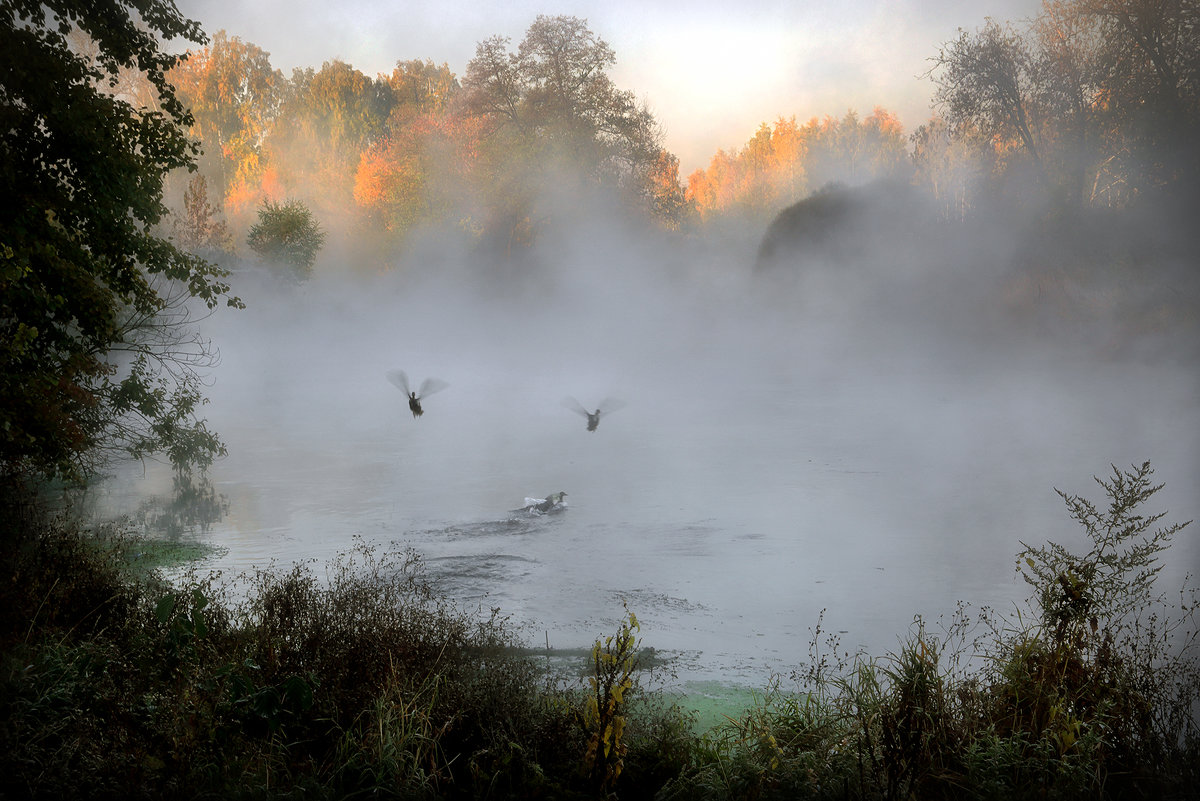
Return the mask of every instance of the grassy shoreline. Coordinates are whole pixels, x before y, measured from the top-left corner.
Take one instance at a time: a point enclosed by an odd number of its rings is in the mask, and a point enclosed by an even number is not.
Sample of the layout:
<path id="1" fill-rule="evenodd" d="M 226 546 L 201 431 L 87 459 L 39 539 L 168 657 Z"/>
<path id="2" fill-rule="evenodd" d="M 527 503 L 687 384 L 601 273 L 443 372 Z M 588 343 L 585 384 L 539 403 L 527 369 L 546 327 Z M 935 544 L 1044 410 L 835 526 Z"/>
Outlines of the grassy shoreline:
<path id="1" fill-rule="evenodd" d="M 465 613 L 427 587 L 416 554 L 382 550 L 359 542 L 316 575 L 309 565 L 255 572 L 236 599 L 198 570 L 167 581 L 159 567 L 203 563 L 180 541 L 149 542 L 114 529 L 84 530 L 66 518 L 52 520 L 5 505 L 5 578 L 0 599 L 0 798 L 346 798 L 350 797 L 707 799 L 822 798 L 1197 798 L 1200 777 L 1200 645 L 1197 641 L 1197 589 L 1185 586 L 1177 602 L 1152 588 L 1156 568 L 1182 524 L 1166 525 L 1138 510 L 1156 490 L 1147 464 L 1105 481 L 1107 508 L 1064 494 L 1069 513 L 1087 528 L 1094 550 L 1079 556 L 1049 543 L 1020 553 L 1033 593 L 1027 616 L 1005 619 L 986 611 L 961 615 L 937 638 L 918 626 L 893 654 L 838 657 L 817 627 L 808 662 L 770 686 L 756 689 L 710 681 L 667 690 L 644 686 L 665 656 L 641 645 L 635 614 L 590 649 L 535 650 L 522 645 L 507 618 Z"/>

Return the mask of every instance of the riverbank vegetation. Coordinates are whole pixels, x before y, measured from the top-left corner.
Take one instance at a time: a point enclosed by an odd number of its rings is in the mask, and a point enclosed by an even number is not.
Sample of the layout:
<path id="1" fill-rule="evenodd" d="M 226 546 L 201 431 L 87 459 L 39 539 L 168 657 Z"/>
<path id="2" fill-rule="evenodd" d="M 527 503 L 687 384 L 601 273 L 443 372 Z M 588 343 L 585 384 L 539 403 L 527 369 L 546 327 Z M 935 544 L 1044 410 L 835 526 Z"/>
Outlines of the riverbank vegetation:
<path id="1" fill-rule="evenodd" d="M 241 577 L 238 593 L 219 575 L 194 574 L 172 582 L 138 566 L 126 534 L 112 527 L 86 531 L 66 519 L 49 519 L 29 504 L 6 503 L 3 597 L 0 601 L 0 796 L 16 798 L 389 797 L 466 798 L 1194 798 L 1200 782 L 1200 649 L 1196 629 L 1197 587 L 1185 585 L 1177 599 L 1159 590 L 1153 580 L 1174 537 L 1187 523 L 1166 523 L 1143 508 L 1158 489 L 1147 464 L 1100 479 L 1104 503 L 1064 493 L 1068 513 L 1085 528 L 1089 550 L 1079 554 L 1054 543 L 1026 545 L 1018 561 L 1033 593 L 1026 611 L 1011 617 L 964 608 L 937 636 L 920 620 L 895 654 L 846 656 L 816 627 L 809 662 L 765 689 L 750 709 L 708 730 L 698 730 L 685 704 L 648 686 L 639 670 L 638 622 L 633 613 L 566 677 L 548 673 L 500 612 L 465 611 L 429 590 L 416 555 L 359 543 L 320 572 L 307 563 Z"/>

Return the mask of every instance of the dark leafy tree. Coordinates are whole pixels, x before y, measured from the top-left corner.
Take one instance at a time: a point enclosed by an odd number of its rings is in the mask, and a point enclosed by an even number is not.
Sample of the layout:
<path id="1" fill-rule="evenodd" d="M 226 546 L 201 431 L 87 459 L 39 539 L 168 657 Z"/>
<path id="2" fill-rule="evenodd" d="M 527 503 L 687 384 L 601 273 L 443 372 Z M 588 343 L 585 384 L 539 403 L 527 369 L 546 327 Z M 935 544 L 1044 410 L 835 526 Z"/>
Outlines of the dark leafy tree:
<path id="1" fill-rule="evenodd" d="M 1200 139 L 1195 134 L 1200 117 L 1200 6 L 1193 0 L 1051 0 L 1036 19 L 1018 28 L 990 20 L 976 33 L 963 32 L 940 49 L 930 73 L 937 87 L 935 98 L 955 138 L 983 137 L 995 154 L 998 176 L 1018 166 L 1029 168 L 1054 195 L 1073 204 L 1123 206 L 1173 185 L 1187 193 L 1200 167 Z"/>
<path id="2" fill-rule="evenodd" d="M 1200 138 L 1195 135 L 1200 122 L 1200 3 L 1190 0 L 1064 0 L 1065 12 L 1079 19 L 1080 23 L 1095 26 L 1096 44 L 1091 59 L 1103 100 L 1105 134 L 1114 139 L 1130 165 L 1121 171 L 1129 182 L 1139 188 L 1181 181 L 1195 182 L 1200 171 Z"/>
<path id="3" fill-rule="evenodd" d="M 201 28 L 165 0 L 130 0 L 99 5 L 70 0 L 0 0 L 0 297 L 0 469 L 6 474 L 85 476 L 109 450 L 140 456 L 164 451 L 181 469 L 208 464 L 222 445 L 194 414 L 202 401 L 197 367 L 212 356 L 188 325 L 193 306 L 241 305 L 229 296 L 224 271 L 155 234 L 164 213 L 163 180 L 168 171 L 193 167 L 197 147 L 183 133 L 192 120 L 164 76 L 180 58 L 164 52 L 163 40 L 205 41 Z M 118 86 L 132 72 L 140 73 L 154 90 L 155 105 L 135 104 Z M 95 44 L 89 53 L 71 47 L 69 38 L 82 35 Z"/>
<path id="4" fill-rule="evenodd" d="M 293 277 L 302 280 L 310 276 L 316 257 L 324 242 L 326 235 L 307 206 L 299 200 L 289 200 L 282 203 L 265 201 L 258 211 L 258 220 L 248 233 L 247 241 L 251 248 L 265 261 L 274 266 L 291 270 Z"/>
<path id="5" fill-rule="evenodd" d="M 931 74 L 937 87 L 935 101 L 941 105 L 952 130 L 976 129 L 988 137 L 1017 142 L 1038 176 L 1045 177 L 1043 158 L 1043 122 L 1036 99 L 1036 59 L 1025 38 L 989 19 L 984 27 L 975 34 L 962 31 L 957 39 L 945 45 L 934 60 L 935 66 Z"/>

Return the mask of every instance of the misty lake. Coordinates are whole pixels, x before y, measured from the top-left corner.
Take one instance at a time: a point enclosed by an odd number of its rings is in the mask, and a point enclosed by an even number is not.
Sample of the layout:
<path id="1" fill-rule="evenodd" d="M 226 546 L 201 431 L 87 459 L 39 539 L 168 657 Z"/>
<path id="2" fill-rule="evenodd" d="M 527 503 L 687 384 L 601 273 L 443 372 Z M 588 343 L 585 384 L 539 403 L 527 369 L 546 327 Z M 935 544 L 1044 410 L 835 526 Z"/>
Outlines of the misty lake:
<path id="1" fill-rule="evenodd" d="M 757 687 L 803 663 L 818 619 L 848 647 L 880 655 L 895 649 L 919 613 L 931 628 L 961 600 L 1010 612 L 1028 592 L 1014 567 L 1020 543 L 1083 542 L 1055 489 L 1103 501 L 1093 477 L 1149 460 L 1165 488 L 1146 512 L 1168 511 L 1168 522 L 1197 518 L 1200 407 L 1196 376 L 1167 353 L 1109 348 L 1092 337 L 1062 338 L 988 320 L 977 297 L 958 306 L 928 292 L 917 275 L 907 284 L 847 284 L 788 296 L 746 289 L 743 279 L 700 268 L 685 281 L 664 277 L 634 258 L 598 257 L 582 247 L 560 254 L 567 268 L 525 285 L 479 286 L 443 264 L 429 280 L 325 275 L 299 287 L 280 288 L 240 277 L 247 310 L 217 313 L 203 328 L 220 352 L 203 413 L 230 448 L 211 473 L 229 511 L 214 525 L 185 535 L 221 547 L 208 565 L 226 572 L 313 559 L 319 567 L 356 540 L 411 547 L 422 555 L 430 581 L 469 608 L 499 608 L 522 626 L 530 645 L 580 649 L 617 629 L 625 605 L 639 617 L 643 643 L 672 658 L 681 682 L 717 681 Z M 124 512 L 170 485 L 166 471 L 138 466 L 119 472 L 100 493 L 106 514 Z M 416 420 L 385 373 L 394 368 L 448 382 Z M 1174 547 L 1163 580 L 1174 587 L 1200 558 L 1195 526 Z M 591 408 L 610 395 L 626 403 L 591 432 L 561 401 L 569 395 Z M 539 517 L 515 513 L 525 499 L 565 490 L 567 511 Z"/>

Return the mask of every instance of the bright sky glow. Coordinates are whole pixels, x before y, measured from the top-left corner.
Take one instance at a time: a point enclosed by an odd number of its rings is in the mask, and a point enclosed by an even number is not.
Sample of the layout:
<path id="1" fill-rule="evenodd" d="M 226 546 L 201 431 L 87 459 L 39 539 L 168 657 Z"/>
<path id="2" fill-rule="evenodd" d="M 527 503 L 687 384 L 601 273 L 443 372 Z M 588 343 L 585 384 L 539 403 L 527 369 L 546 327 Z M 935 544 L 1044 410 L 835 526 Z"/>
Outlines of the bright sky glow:
<path id="1" fill-rule="evenodd" d="M 318 67 L 337 57 L 369 75 L 389 72 L 398 60 L 423 59 L 444 63 L 460 78 L 480 41 L 496 34 L 511 38 L 513 50 L 538 14 L 578 16 L 614 49 L 618 61 L 612 75 L 617 85 L 645 100 L 665 130 L 667 148 L 680 157 L 682 177 L 706 165 L 715 151 L 740 149 L 762 123 L 793 116 L 802 122 L 814 117 L 843 116 L 850 108 L 865 116 L 879 105 L 898 115 L 908 132 L 929 118 L 932 84 L 923 75 L 940 44 L 955 37 L 959 27 L 974 31 L 989 17 L 1014 21 L 1036 14 L 1039 0 L 819 0 L 815 2 L 766 0 L 671 2 L 664 0 L 518 0 L 502 3 L 467 0 L 345 0 L 339 3 L 297 3 L 292 0 L 179 0 L 180 10 L 212 33 L 222 29 L 271 53 L 272 64 L 288 75 L 294 67 Z"/>

